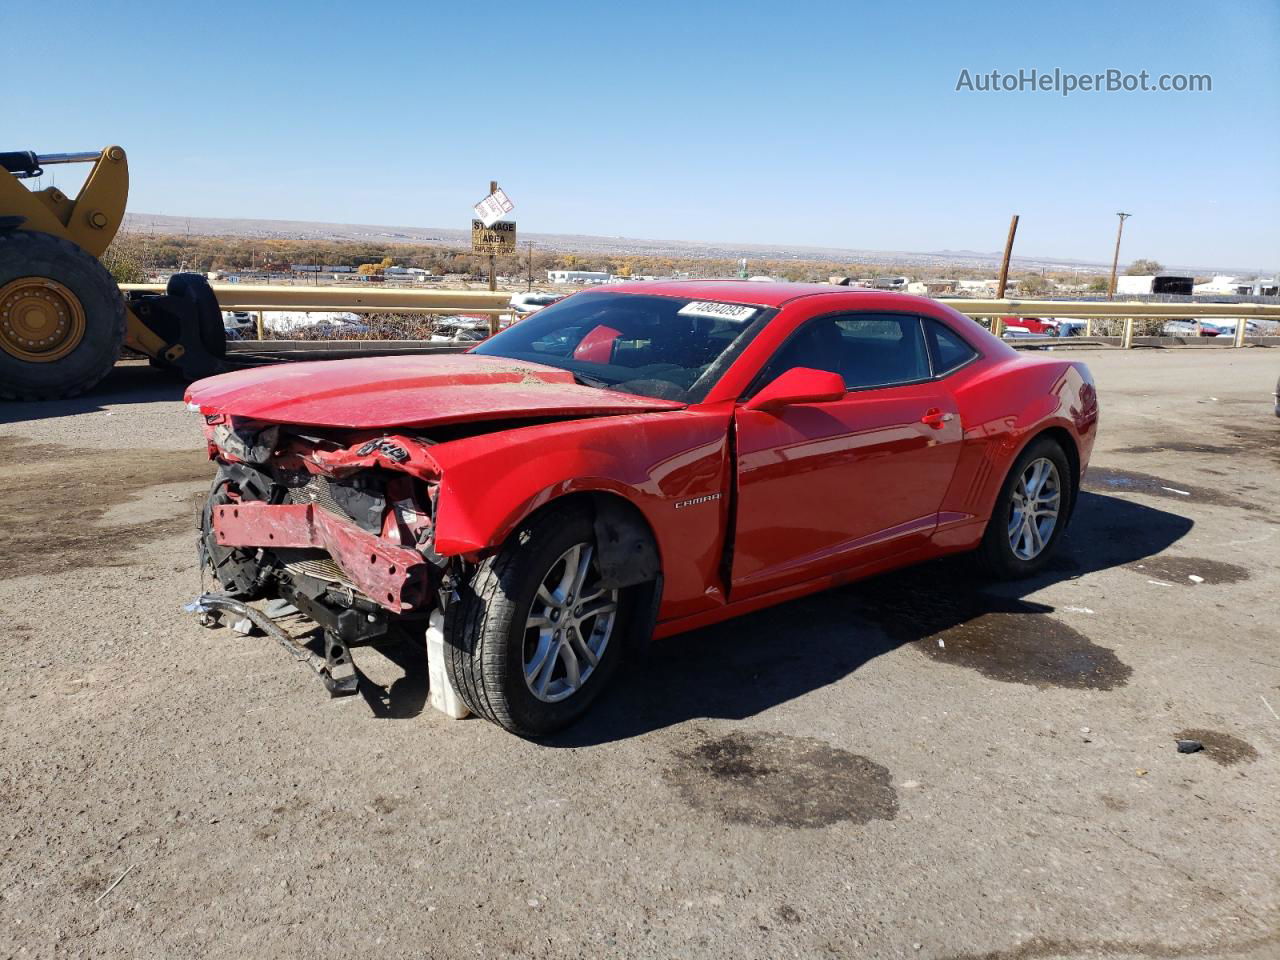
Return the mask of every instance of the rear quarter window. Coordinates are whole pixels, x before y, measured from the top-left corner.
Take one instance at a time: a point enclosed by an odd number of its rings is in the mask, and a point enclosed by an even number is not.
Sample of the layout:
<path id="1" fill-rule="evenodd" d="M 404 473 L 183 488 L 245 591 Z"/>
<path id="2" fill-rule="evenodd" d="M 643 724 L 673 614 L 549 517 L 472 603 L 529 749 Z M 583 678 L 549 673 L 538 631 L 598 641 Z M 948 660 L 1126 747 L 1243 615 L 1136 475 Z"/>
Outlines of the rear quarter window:
<path id="1" fill-rule="evenodd" d="M 935 376 L 944 376 L 960 368 L 977 356 L 979 352 L 943 323 L 931 318 L 923 318 L 926 340 L 931 356 Z"/>

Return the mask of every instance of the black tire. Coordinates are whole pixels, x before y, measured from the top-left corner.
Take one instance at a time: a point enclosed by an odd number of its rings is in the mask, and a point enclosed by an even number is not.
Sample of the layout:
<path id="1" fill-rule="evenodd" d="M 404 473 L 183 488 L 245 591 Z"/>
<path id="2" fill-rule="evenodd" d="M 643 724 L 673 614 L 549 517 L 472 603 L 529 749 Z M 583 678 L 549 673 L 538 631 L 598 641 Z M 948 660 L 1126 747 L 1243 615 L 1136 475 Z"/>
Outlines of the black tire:
<path id="1" fill-rule="evenodd" d="M 1040 436 L 1032 441 L 1016 459 L 1002 486 L 978 551 L 978 555 L 986 572 L 999 579 L 1022 579 L 1039 573 L 1050 561 L 1064 533 L 1071 515 L 1076 493 L 1074 476 L 1068 459 L 1060 444 L 1049 436 Z M 1057 521 L 1041 552 L 1031 559 L 1024 559 L 1016 555 L 1010 542 L 1009 527 L 1014 507 L 1014 491 L 1022 474 L 1030 464 L 1041 457 L 1051 461 L 1057 470 L 1060 492 Z"/>
<path id="2" fill-rule="evenodd" d="M 75 396 L 97 384 L 112 368 L 120 353 L 125 334 L 126 314 L 123 297 L 109 272 L 98 261 L 73 242 L 45 233 L 22 230 L 0 233 L 0 289 L 13 280 L 26 277 L 48 278 L 64 286 L 78 299 L 85 315 L 85 328 L 79 344 L 66 356 L 47 362 L 30 362 L 0 349 L 0 398 L 15 400 L 44 400 Z"/>
<path id="3" fill-rule="evenodd" d="M 198 274 L 181 273 L 170 276 L 165 292 L 172 297 L 186 299 L 195 306 L 198 332 L 201 343 L 209 354 L 220 359 L 225 358 L 227 350 L 225 329 L 219 304 L 206 278 Z"/>
<path id="4" fill-rule="evenodd" d="M 564 553 L 577 544 L 595 544 L 592 518 L 584 511 L 568 507 L 550 507 L 516 530 L 495 556 L 483 560 L 468 583 L 459 588 L 460 597 L 449 610 L 445 620 L 446 664 L 450 681 L 472 712 L 522 737 L 543 737 L 564 728 L 581 716 L 609 682 L 625 655 L 623 648 L 634 599 L 634 589 L 619 590 L 617 611 L 609 639 L 595 668 L 575 693 L 555 703 L 536 698 L 525 679 L 525 624 L 540 584 Z"/>
<path id="5" fill-rule="evenodd" d="M 212 531 L 212 511 L 217 506 L 240 501 L 240 497 L 232 497 L 231 492 L 235 487 L 234 482 L 220 471 L 213 482 L 200 518 L 200 559 L 227 594 L 241 600 L 251 600 L 259 598 L 270 575 L 270 569 L 260 558 L 260 551 L 255 549 L 224 547 L 217 543 Z"/>

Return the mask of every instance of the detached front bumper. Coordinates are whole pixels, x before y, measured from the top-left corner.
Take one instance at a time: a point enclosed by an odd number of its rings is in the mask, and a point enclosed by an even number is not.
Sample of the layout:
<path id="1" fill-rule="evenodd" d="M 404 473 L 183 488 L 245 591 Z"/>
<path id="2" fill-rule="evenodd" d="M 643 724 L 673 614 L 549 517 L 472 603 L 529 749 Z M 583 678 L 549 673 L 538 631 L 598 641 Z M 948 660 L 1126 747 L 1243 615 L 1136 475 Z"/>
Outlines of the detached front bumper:
<path id="1" fill-rule="evenodd" d="M 215 537 L 219 546 L 272 549 L 320 549 L 326 551 L 354 585 L 373 602 L 396 614 L 421 610 L 430 604 L 433 569 L 416 550 L 389 542 L 313 504 L 270 504 L 254 501 L 217 505 L 213 510 L 212 523 Z"/>

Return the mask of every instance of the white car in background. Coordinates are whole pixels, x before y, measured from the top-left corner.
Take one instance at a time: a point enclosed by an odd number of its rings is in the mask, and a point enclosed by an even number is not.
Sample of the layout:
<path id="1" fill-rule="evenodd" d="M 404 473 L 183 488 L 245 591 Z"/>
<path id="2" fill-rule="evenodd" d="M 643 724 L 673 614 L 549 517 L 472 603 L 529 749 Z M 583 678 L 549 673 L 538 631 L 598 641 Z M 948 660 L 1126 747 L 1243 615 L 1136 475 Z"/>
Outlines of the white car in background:
<path id="1" fill-rule="evenodd" d="M 228 340 L 256 339 L 256 317 L 248 311 L 223 311 L 222 315 L 225 333 Z"/>
<path id="2" fill-rule="evenodd" d="M 434 320 L 434 331 L 429 339 L 433 342 L 442 343 L 474 343 L 482 341 L 490 335 L 488 319 L 463 316 L 440 316 Z"/>
<path id="3" fill-rule="evenodd" d="M 522 319 L 543 308 L 564 299 L 565 294 L 539 292 L 514 293 L 510 300 L 510 306 L 517 319 Z"/>

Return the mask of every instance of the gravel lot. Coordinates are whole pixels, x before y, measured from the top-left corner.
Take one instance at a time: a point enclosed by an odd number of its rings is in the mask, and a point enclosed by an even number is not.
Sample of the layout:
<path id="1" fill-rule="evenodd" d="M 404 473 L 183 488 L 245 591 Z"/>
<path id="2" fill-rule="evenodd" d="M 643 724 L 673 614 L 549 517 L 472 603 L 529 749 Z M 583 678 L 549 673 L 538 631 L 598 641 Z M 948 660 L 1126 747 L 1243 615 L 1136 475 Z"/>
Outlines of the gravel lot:
<path id="1" fill-rule="evenodd" d="M 425 659 L 413 649 L 356 650 L 364 695 L 337 701 L 271 641 L 203 629 L 180 607 L 198 591 L 193 516 L 210 474 L 194 417 L 181 410 L 179 389 L 143 365 L 122 365 L 90 399 L 0 409 L 0 955 L 148 957 L 900 957 L 1008 960 L 1097 957 L 1280 957 L 1280 455 L 1280 423 L 1270 409 L 1280 350 L 1088 351 L 1103 403 L 1102 435 L 1066 549 L 1050 576 L 990 589 L 955 561 L 903 572 L 667 641 L 627 673 L 585 722 L 552 744 L 525 743 L 481 721 L 450 721 L 425 708 Z M 1202 753 L 1178 754 L 1176 736 L 1203 740 Z"/>

